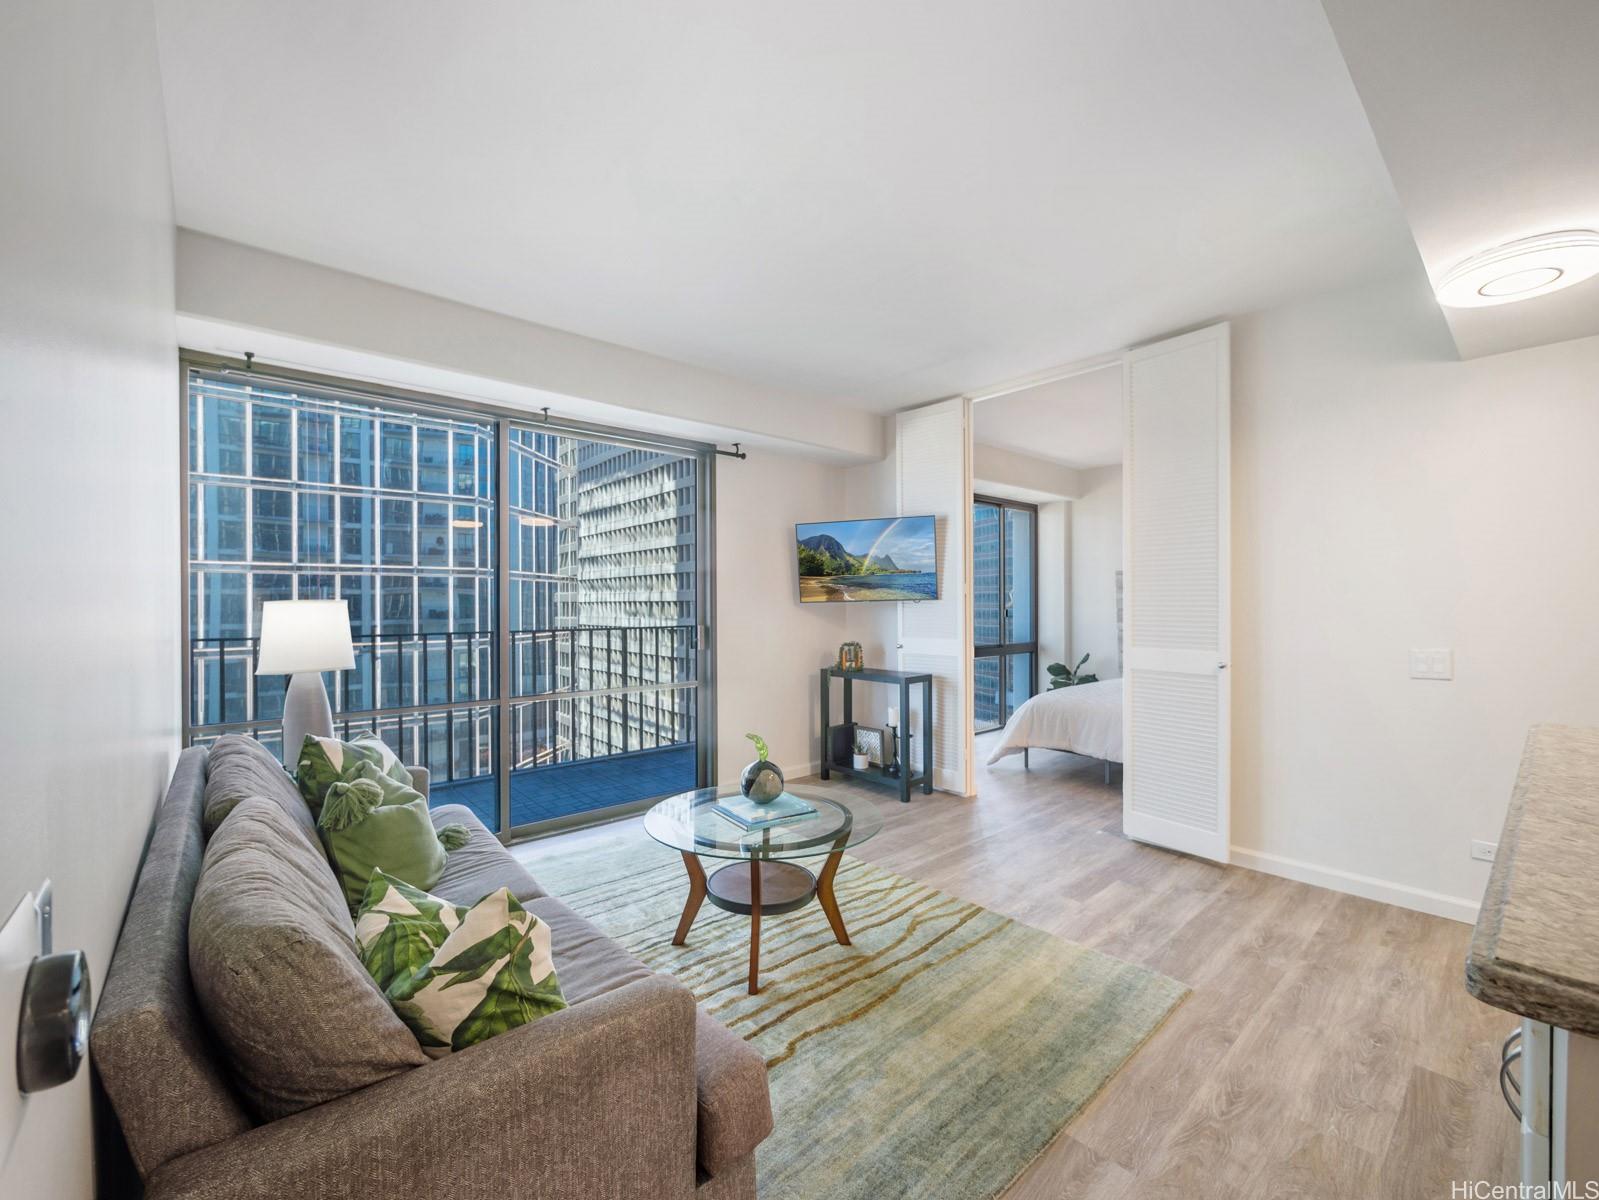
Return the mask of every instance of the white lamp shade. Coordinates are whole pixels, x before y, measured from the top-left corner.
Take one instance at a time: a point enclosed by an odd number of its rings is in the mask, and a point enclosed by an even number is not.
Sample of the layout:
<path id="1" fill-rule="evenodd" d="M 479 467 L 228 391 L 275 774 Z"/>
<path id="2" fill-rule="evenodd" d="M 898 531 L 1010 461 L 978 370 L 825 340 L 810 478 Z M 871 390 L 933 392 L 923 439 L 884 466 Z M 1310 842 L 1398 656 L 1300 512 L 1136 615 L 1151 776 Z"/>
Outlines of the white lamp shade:
<path id="1" fill-rule="evenodd" d="M 290 601 L 268 601 L 263 604 L 258 657 L 256 675 L 290 674 L 350 669 L 354 664 L 347 600 L 294 600 Z"/>

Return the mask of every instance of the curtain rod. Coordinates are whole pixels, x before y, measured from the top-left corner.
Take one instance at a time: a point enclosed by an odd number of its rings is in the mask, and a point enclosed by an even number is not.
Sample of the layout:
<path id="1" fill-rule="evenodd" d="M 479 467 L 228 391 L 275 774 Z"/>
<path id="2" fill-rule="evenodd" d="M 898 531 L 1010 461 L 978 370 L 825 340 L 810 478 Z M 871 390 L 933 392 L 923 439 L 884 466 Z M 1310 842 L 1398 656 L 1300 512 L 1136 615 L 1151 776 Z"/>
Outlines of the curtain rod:
<path id="1" fill-rule="evenodd" d="M 326 377 L 312 373 L 311 377 L 295 374 L 292 366 L 285 375 L 254 367 L 255 352 L 245 351 L 243 369 L 216 355 L 194 353 L 187 361 L 191 368 L 242 380 L 252 379 L 335 396 L 341 396 L 384 407 L 404 406 L 456 420 L 504 421 L 546 425 L 594 441 L 633 446 L 660 451 L 706 452 L 741 460 L 749 458 L 736 441 L 732 451 L 721 450 L 720 446 L 665 435 L 658 441 L 646 433 L 624 429 L 612 429 L 602 425 L 553 417 L 549 405 L 534 411 L 517 411 L 501 406 L 446 396 L 432 397 L 401 387 L 391 391 L 371 390 L 325 381 Z M 459 399 L 460 409 L 451 402 Z"/>

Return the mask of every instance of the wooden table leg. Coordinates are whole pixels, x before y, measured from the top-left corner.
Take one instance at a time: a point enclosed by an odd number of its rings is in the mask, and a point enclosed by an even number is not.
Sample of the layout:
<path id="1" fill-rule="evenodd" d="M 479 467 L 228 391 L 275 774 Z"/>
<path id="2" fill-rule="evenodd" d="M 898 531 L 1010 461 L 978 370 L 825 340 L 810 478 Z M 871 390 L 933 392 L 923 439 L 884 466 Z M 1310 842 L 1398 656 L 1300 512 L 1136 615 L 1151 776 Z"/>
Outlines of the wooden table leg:
<path id="1" fill-rule="evenodd" d="M 839 944 L 847 946 L 852 945 L 843 921 L 833 888 L 833 881 L 842 858 L 842 850 L 835 850 L 827 859 L 817 881 L 817 897 Z"/>
<path id="2" fill-rule="evenodd" d="M 697 856 L 687 852 L 681 852 L 689 876 L 690 886 L 689 894 L 672 944 L 680 946 L 686 944 L 686 937 L 707 893 L 707 883 L 705 871 Z"/>
<path id="3" fill-rule="evenodd" d="M 904 760 L 899 781 L 899 798 L 902 803 L 910 803 L 910 788 L 913 765 L 909 754 L 905 752 L 907 743 L 902 738 L 900 744 L 896 746 L 896 757 Z M 910 731 L 910 696 L 909 685 L 902 680 L 899 685 L 899 710 L 900 732 Z"/>
<path id="4" fill-rule="evenodd" d="M 751 906 L 750 951 L 748 985 L 749 994 L 754 995 L 759 993 L 758 975 L 761 904 L 761 860 L 752 860 L 750 864 L 750 886 Z"/>

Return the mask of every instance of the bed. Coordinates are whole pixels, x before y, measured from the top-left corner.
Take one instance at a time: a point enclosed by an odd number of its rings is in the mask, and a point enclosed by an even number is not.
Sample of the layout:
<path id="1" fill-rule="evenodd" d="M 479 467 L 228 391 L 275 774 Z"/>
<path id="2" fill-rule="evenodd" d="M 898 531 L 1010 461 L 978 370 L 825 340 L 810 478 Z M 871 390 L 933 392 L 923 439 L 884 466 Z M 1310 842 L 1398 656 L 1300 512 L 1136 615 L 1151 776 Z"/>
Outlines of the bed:
<path id="1" fill-rule="evenodd" d="M 1027 700 L 1012 716 L 987 762 L 991 765 L 1006 757 L 1036 748 L 1058 750 L 1104 760 L 1108 780 L 1110 763 L 1122 763 L 1123 716 L 1123 683 L 1120 678 L 1045 691 Z"/>

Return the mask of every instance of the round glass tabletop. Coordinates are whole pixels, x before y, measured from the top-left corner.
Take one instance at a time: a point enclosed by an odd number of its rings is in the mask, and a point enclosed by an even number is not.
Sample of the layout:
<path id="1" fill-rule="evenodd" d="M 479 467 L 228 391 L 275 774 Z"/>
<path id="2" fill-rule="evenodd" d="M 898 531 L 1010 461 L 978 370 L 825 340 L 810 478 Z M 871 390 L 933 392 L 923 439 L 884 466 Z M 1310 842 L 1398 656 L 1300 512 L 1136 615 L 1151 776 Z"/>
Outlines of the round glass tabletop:
<path id="1" fill-rule="evenodd" d="M 773 808 L 792 802 L 809 811 L 769 825 L 748 829 L 716 809 L 724 804 L 738 811 L 745 800 L 739 791 L 708 788 L 681 793 L 657 803 L 645 816 L 645 829 L 655 840 L 682 852 L 720 858 L 777 860 L 820 856 L 853 847 L 878 833 L 883 823 L 876 804 L 865 798 L 844 800 L 814 792 L 785 791 Z"/>

